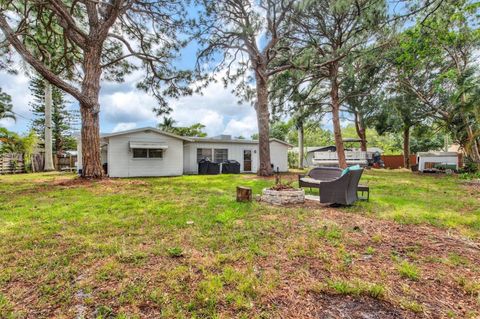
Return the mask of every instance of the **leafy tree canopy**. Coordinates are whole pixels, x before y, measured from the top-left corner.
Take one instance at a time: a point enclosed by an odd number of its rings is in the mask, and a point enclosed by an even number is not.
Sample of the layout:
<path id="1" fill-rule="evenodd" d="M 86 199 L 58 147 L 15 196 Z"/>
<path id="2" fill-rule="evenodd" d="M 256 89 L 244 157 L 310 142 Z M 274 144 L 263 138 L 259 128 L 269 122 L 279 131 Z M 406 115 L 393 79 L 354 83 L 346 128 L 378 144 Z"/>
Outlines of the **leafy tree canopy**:
<path id="1" fill-rule="evenodd" d="M 186 127 L 175 126 L 176 122 L 173 118 L 169 117 L 163 117 L 162 122 L 158 126 L 161 130 L 182 136 L 199 137 L 205 137 L 208 135 L 204 131 L 205 127 L 206 126 L 200 123 L 196 123 L 190 126 Z"/>
<path id="2" fill-rule="evenodd" d="M 13 107 L 11 99 L 11 96 L 4 92 L 3 92 L 1 88 L 0 89 L 0 119 L 6 118 L 10 118 L 16 120 L 15 115 L 12 110 Z"/>

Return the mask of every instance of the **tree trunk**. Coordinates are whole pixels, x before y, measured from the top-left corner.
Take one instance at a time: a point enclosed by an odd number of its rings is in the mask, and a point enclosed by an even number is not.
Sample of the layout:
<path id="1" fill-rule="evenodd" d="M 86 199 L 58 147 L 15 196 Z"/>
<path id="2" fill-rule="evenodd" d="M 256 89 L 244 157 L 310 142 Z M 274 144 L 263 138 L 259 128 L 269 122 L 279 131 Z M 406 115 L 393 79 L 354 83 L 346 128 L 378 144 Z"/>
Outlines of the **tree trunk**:
<path id="1" fill-rule="evenodd" d="M 358 136 L 361 141 L 361 151 L 366 152 L 367 150 L 366 130 L 363 124 L 362 114 L 358 112 L 355 111 L 355 125 L 356 131 Z"/>
<path id="2" fill-rule="evenodd" d="M 468 148 L 466 148 L 467 154 L 476 163 L 478 168 L 480 168 L 480 152 L 479 145 L 477 139 L 467 118 L 466 114 L 462 110 L 460 113 L 466 126 L 467 135 L 468 139 Z M 466 100 L 467 100 L 465 92 L 462 92 L 461 97 L 462 109 L 465 109 Z M 464 74 L 465 70 L 458 63 L 456 64 L 457 68 L 458 74 Z M 467 65 L 466 60 L 465 63 L 464 65 Z"/>
<path id="3" fill-rule="evenodd" d="M 302 169 L 304 168 L 304 128 L 302 120 L 297 123 L 298 131 L 298 138 L 299 158 L 299 168 Z"/>
<path id="4" fill-rule="evenodd" d="M 45 123 L 44 127 L 45 133 L 45 139 L 44 144 L 45 152 L 45 156 L 44 171 L 52 171 L 55 169 L 53 159 L 52 131 L 52 85 L 48 81 L 44 80 L 43 81 L 45 89 L 44 95 L 45 93 Z"/>
<path id="5" fill-rule="evenodd" d="M 91 178 L 101 178 L 103 175 L 103 170 L 101 162 L 100 137 L 99 120 L 99 113 L 100 109 L 99 100 L 101 69 L 101 47 L 97 48 L 92 48 L 88 51 L 84 53 L 84 62 L 83 67 L 85 74 L 82 84 L 82 93 L 89 97 L 89 103 L 80 103 L 80 109 L 82 126 L 81 130 L 82 148 L 82 177 Z"/>
<path id="6" fill-rule="evenodd" d="M 346 160 L 344 147 L 342 135 L 341 131 L 340 116 L 340 102 L 339 95 L 338 72 L 338 63 L 332 63 L 330 67 L 330 78 L 331 86 L 330 93 L 332 108 L 332 117 L 334 133 L 335 143 L 336 147 L 339 166 L 341 168 L 345 168 L 348 166 Z"/>
<path id="7" fill-rule="evenodd" d="M 272 174 L 272 170 L 270 156 L 269 126 L 268 92 L 265 74 L 266 73 L 262 72 L 263 76 L 259 75 L 260 70 L 256 70 L 256 82 L 257 100 L 255 106 L 257 117 L 259 136 L 259 162 L 260 166 L 256 175 L 263 176 L 269 176 Z"/>
<path id="8" fill-rule="evenodd" d="M 477 166 L 480 162 L 480 153 L 477 142 L 476 138 L 470 125 L 468 123 L 466 126 L 468 141 L 468 146 L 467 153 L 468 151 L 470 157 L 473 161 L 477 162 Z"/>
<path id="9" fill-rule="evenodd" d="M 57 164 L 63 153 L 63 148 L 64 143 L 63 138 L 59 132 L 53 135 L 55 135 L 55 144 L 56 156 Z M 58 167 L 57 169 L 59 169 Z"/>
<path id="10" fill-rule="evenodd" d="M 404 167 L 408 169 L 409 167 L 410 169 L 410 127 L 405 127 L 403 131 L 403 149 L 404 163 Z"/>

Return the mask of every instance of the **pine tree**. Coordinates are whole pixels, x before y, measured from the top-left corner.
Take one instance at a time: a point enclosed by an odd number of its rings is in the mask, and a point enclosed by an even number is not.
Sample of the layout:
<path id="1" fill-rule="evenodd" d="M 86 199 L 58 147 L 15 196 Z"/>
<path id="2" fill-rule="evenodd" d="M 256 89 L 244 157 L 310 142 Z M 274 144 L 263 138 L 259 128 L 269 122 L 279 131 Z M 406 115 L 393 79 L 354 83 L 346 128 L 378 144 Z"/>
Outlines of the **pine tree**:
<path id="1" fill-rule="evenodd" d="M 66 109 L 68 103 L 63 92 L 56 87 L 52 87 L 52 99 L 53 103 L 52 112 L 52 126 L 53 148 L 58 158 L 66 150 L 76 148 L 75 140 L 72 135 L 75 127 L 75 124 L 78 120 L 78 114 Z M 42 140 L 44 140 L 45 132 L 45 84 L 43 79 L 37 76 L 32 79 L 30 83 L 30 88 L 33 98 L 33 102 L 30 103 L 31 109 L 34 115 L 34 119 L 32 121 L 32 128 Z"/>

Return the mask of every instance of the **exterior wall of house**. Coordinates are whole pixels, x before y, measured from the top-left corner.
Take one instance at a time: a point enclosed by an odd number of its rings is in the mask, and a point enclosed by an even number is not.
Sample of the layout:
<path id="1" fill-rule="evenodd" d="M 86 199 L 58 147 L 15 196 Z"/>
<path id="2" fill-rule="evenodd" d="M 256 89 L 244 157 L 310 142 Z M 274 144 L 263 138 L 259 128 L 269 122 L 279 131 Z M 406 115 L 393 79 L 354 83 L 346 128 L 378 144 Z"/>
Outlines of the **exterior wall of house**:
<path id="1" fill-rule="evenodd" d="M 184 174 L 198 174 L 197 149 L 202 148 L 212 149 L 212 155 L 214 149 L 228 149 L 228 160 L 237 160 L 240 164 L 240 168 L 241 172 L 246 173 L 244 166 L 244 150 L 250 150 L 252 157 L 252 168 L 251 173 L 256 173 L 259 167 L 258 144 L 250 143 L 231 143 L 225 142 L 225 143 L 201 141 L 201 142 L 186 143 L 184 147 Z M 288 171 L 288 146 L 284 144 L 274 141 L 270 142 L 271 160 L 275 170 L 278 166 L 280 172 L 284 172 Z"/>
<path id="2" fill-rule="evenodd" d="M 240 168 L 241 172 L 245 172 L 244 167 L 244 161 L 243 154 L 244 150 L 250 150 L 252 154 L 252 172 L 255 173 L 258 169 L 258 144 L 248 143 L 230 143 L 226 142 L 224 143 L 201 141 L 203 142 L 197 142 L 189 143 L 187 142 L 184 148 L 185 153 L 184 156 L 184 174 L 198 174 L 197 149 L 202 148 L 212 149 L 212 155 L 213 153 L 213 149 L 228 149 L 228 160 L 237 160 L 240 164 Z"/>
<path id="3" fill-rule="evenodd" d="M 175 176 L 182 175 L 183 171 L 183 142 L 182 140 L 153 132 L 144 131 L 134 133 L 109 137 L 108 152 L 108 172 L 110 177 L 124 177 L 147 176 Z M 169 148 L 163 151 L 163 158 L 149 158 L 145 159 L 133 158 L 133 154 L 129 144 L 130 141 L 141 142 L 151 142 L 166 144 Z"/>
<path id="4" fill-rule="evenodd" d="M 277 142 L 275 141 L 271 141 L 270 144 L 270 152 L 271 162 L 273 166 L 274 171 L 276 171 L 278 166 L 279 171 L 282 172 L 287 172 L 288 170 L 288 146 L 282 143 Z"/>
<path id="5" fill-rule="evenodd" d="M 196 172 L 189 168 L 193 166 L 191 164 L 194 159 L 192 158 L 193 154 L 192 148 L 194 147 L 194 143 L 185 142 L 183 146 L 183 173 L 190 174 L 198 173 L 195 171 Z M 196 156 L 196 151 L 195 154 Z"/>

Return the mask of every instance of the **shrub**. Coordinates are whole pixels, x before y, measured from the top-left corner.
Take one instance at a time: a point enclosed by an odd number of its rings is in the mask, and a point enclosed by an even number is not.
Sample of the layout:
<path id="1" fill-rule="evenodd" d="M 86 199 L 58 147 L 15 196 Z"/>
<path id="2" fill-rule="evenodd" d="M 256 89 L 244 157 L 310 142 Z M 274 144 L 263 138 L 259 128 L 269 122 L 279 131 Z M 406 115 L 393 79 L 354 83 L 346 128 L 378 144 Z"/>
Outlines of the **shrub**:
<path id="1" fill-rule="evenodd" d="M 461 170 L 461 173 L 468 174 L 475 174 L 479 173 L 479 163 L 477 163 L 470 158 L 468 157 L 466 157 L 464 161 L 464 166 Z"/>
<path id="2" fill-rule="evenodd" d="M 297 168 L 299 167 L 298 154 L 294 152 L 288 152 L 288 162 L 289 168 Z"/>

